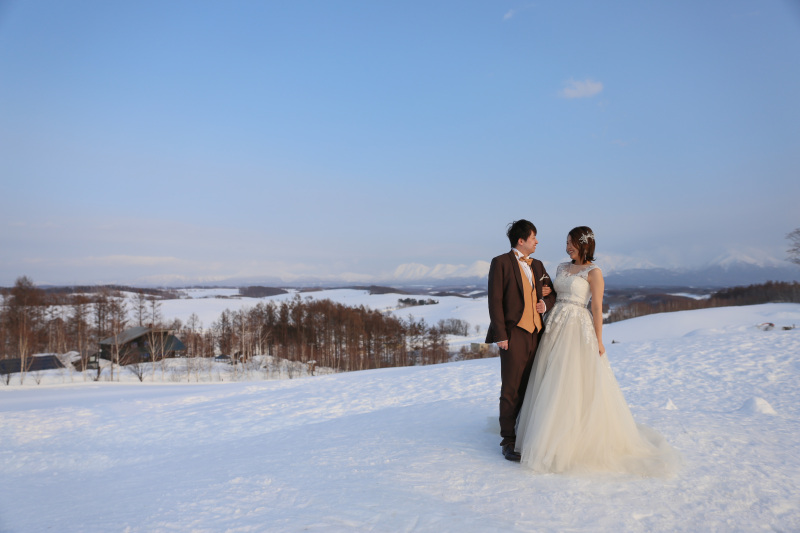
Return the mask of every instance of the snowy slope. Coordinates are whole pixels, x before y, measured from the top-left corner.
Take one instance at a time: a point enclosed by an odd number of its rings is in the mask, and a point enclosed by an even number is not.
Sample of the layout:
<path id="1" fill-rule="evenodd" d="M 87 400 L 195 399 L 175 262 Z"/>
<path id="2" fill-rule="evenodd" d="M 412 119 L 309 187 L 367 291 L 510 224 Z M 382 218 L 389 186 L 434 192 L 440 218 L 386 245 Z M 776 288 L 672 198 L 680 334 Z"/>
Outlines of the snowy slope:
<path id="1" fill-rule="evenodd" d="M 406 320 L 411 315 L 417 320 L 424 319 L 428 325 L 434 325 L 440 320 L 451 318 L 466 320 L 470 325 L 469 337 L 449 337 L 451 351 L 456 351 L 461 345 L 473 342 L 483 342 L 488 325 L 488 310 L 486 297 L 476 299 L 453 296 L 411 296 L 413 298 L 434 299 L 438 304 L 398 308 L 398 300 L 410 297 L 404 294 L 370 294 L 368 290 L 352 289 L 330 289 L 321 291 L 298 293 L 302 299 L 327 299 L 350 306 L 363 306 L 383 312 L 391 313 Z M 290 300 L 298 294 L 292 293 L 260 298 L 235 297 L 231 298 L 217 298 L 213 296 L 233 296 L 239 293 L 237 289 L 193 289 L 186 292 L 192 297 L 185 299 L 163 300 L 161 304 L 161 313 L 167 323 L 177 318 L 185 324 L 193 313 L 197 315 L 206 329 L 216 320 L 225 309 L 236 310 L 255 307 L 258 303 L 270 301 L 279 302 Z"/>
<path id="2" fill-rule="evenodd" d="M 382 294 L 370 294 L 368 290 L 352 289 L 330 289 L 320 291 L 299 293 L 300 298 L 318 300 L 327 299 L 350 306 L 363 306 L 383 312 L 390 312 L 402 318 L 412 315 L 417 319 L 423 318 L 430 324 L 435 324 L 439 319 L 460 318 L 474 325 L 482 325 L 484 333 L 488 322 L 488 310 L 486 297 L 474 299 L 452 296 L 411 296 L 412 298 L 433 299 L 439 303 L 432 305 L 398 308 L 398 299 L 409 298 L 409 295 L 392 293 Z M 163 300 L 161 306 L 162 315 L 167 322 L 177 318 L 185 323 L 192 313 L 196 313 L 206 327 L 216 320 L 225 309 L 235 310 L 254 307 L 260 302 L 272 301 L 276 303 L 293 299 L 298 293 L 292 293 L 260 298 L 237 297 L 233 298 L 213 298 L 214 295 L 234 296 L 239 291 L 235 289 L 196 289 L 190 292 L 192 299 Z"/>
<path id="3" fill-rule="evenodd" d="M 684 466 L 672 479 L 642 479 L 616 475 L 582 477 L 535 475 L 501 458 L 496 417 L 499 375 L 497 358 L 425 367 L 379 370 L 282 381 L 200 384 L 83 384 L 0 388 L 0 532 L 73 531 L 456 531 L 460 533 L 492 531 L 796 531 L 800 528 L 800 400 L 800 330 L 782 331 L 779 326 L 800 323 L 800 304 L 775 304 L 653 315 L 607 326 L 608 355 L 637 420 L 658 429 L 683 454 Z M 773 321 L 778 328 L 764 332 L 753 325 Z"/>

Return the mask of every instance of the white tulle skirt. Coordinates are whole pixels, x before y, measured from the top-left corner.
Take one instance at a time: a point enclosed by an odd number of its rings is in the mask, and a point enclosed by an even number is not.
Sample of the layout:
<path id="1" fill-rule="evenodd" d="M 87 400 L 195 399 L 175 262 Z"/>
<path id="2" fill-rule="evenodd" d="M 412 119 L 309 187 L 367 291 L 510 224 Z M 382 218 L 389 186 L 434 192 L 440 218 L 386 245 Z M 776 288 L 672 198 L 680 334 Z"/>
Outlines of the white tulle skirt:
<path id="1" fill-rule="evenodd" d="M 678 468 L 680 457 L 658 432 L 635 422 L 614 375 L 607 357 L 598 355 L 598 344 L 588 309 L 580 305 L 558 302 L 547 316 L 546 329 L 541 339 L 518 421 L 516 448 L 521 454 L 521 464 L 538 472 L 568 472 L 575 473 L 604 471 L 629 473 L 647 476 L 668 476 Z"/>

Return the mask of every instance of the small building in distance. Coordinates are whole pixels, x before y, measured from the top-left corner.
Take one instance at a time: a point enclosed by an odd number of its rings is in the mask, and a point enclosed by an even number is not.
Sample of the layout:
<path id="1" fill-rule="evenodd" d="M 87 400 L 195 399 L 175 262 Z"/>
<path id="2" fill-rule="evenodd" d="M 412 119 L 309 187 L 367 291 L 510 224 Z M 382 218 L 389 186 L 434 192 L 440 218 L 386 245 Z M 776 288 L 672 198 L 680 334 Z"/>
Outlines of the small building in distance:
<path id="1" fill-rule="evenodd" d="M 170 329 L 145 327 L 134 327 L 126 330 L 117 335 L 100 341 L 99 357 L 111 361 L 118 349 L 119 359 L 119 364 L 124 365 L 141 362 L 158 361 L 165 358 L 179 357 L 185 355 L 186 347 L 179 338 L 173 335 Z"/>
<path id="2" fill-rule="evenodd" d="M 25 362 L 26 372 L 33 372 L 54 369 L 66 368 L 57 355 L 51 354 L 37 354 L 26 357 Z M 6 359 L 0 359 L 0 374 L 6 374 L 19 373 L 22 368 L 22 362 L 21 358 L 10 358 Z"/>

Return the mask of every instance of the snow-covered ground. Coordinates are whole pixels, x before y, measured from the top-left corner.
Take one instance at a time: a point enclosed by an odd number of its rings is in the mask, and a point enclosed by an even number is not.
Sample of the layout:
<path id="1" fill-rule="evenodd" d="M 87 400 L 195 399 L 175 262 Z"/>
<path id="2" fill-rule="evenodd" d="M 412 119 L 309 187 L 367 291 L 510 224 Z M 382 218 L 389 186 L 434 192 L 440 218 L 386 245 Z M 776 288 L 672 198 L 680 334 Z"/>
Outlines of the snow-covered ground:
<path id="1" fill-rule="evenodd" d="M 670 295 L 675 296 L 679 296 L 692 299 L 699 300 L 703 300 L 710 299 L 712 295 L 710 294 L 699 294 L 693 293 L 679 292 L 677 293 L 669 293 Z"/>
<path id="2" fill-rule="evenodd" d="M 332 289 L 299 293 L 295 292 L 262 298 L 238 297 L 238 289 L 182 289 L 190 298 L 161 301 L 161 313 L 166 322 L 178 318 L 185 324 L 192 313 L 196 314 L 206 327 L 217 320 L 224 309 L 236 310 L 255 307 L 259 302 L 273 301 L 277 303 L 290 300 L 297 295 L 304 299 L 327 299 L 350 306 L 362 305 L 383 312 L 390 312 L 402 318 L 412 315 L 418 320 L 424 318 L 428 324 L 435 324 L 439 319 L 458 318 L 468 321 L 472 326 L 481 325 L 485 336 L 488 319 L 487 302 L 486 297 L 473 299 L 455 296 L 422 296 L 391 293 L 385 294 L 370 294 L 368 290 L 352 289 Z M 434 299 L 438 304 L 400 308 L 397 300 L 411 297 L 417 299 Z"/>
<path id="3" fill-rule="evenodd" d="M 176 318 L 186 324 L 191 314 L 196 314 L 204 327 L 208 327 L 217 320 L 225 309 L 236 310 L 255 307 L 258 303 L 270 301 L 278 303 L 295 298 L 297 294 L 304 299 L 327 299 L 350 306 L 364 306 L 405 319 L 411 316 L 416 320 L 424 319 L 428 325 L 434 325 L 440 320 L 454 318 L 465 320 L 470 324 L 469 335 L 465 337 L 459 336 L 447 336 L 451 351 L 457 351 L 461 346 L 476 342 L 484 342 L 488 325 L 488 310 L 486 297 L 472 299 L 455 296 L 413 296 L 392 293 L 386 294 L 370 294 L 368 290 L 352 289 L 332 289 L 298 293 L 294 292 L 261 298 L 238 297 L 238 289 L 182 289 L 190 298 L 161 301 L 161 314 L 167 324 Z M 410 298 L 419 299 L 434 299 L 437 304 L 406 307 L 398 307 L 398 299 Z"/>
<path id="4" fill-rule="evenodd" d="M 80 371 L 74 365 L 80 361 L 80 355 L 77 351 L 58 356 L 65 368 L 29 372 L 21 379 L 19 373 L 2 376 L 4 380 L 8 377 L 10 382 L 2 382 L 4 387 L 17 388 L 97 382 L 138 383 L 142 382 L 155 383 L 201 383 L 239 381 L 257 381 L 291 379 L 336 373 L 336 369 L 312 366 L 306 363 L 264 355 L 256 355 L 247 362 L 232 365 L 230 358 L 171 358 L 153 363 L 144 363 L 140 365 L 114 366 L 113 377 L 110 370 L 111 362 L 100 359 L 100 376 L 97 375 L 97 368 Z M 32 357 L 47 356 L 51 354 L 37 354 Z"/>
<path id="5" fill-rule="evenodd" d="M 0 388 L 0 532 L 73 531 L 377 531 L 779 531 L 800 531 L 800 329 L 783 330 L 781 326 L 800 325 L 800 304 L 769 304 L 646 316 L 606 326 L 608 356 L 637 420 L 659 430 L 681 452 L 685 465 L 672 479 L 644 479 L 619 475 L 572 476 L 535 475 L 501 458 L 496 415 L 500 376 L 498 359 L 349 373 L 280 381 L 193 384 L 85 383 Z M 754 326 L 766 321 L 777 325 L 766 332 Z"/>

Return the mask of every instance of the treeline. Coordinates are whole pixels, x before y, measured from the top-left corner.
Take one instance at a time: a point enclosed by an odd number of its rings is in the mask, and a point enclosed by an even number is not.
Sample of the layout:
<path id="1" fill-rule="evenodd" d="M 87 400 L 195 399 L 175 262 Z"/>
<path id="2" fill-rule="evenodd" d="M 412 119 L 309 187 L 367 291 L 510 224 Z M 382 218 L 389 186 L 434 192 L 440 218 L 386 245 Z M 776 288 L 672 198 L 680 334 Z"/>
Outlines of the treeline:
<path id="1" fill-rule="evenodd" d="M 240 295 L 244 297 L 260 298 L 288 293 L 283 289 L 271 287 L 257 286 L 250 286 L 248 287 L 243 287 L 239 288 Z"/>
<path id="2" fill-rule="evenodd" d="M 351 307 L 328 300 L 304 300 L 297 294 L 293 299 L 277 303 L 272 301 L 262 302 L 253 307 L 234 311 L 226 309 L 208 329 L 203 329 L 196 315 L 192 315 L 179 333 L 191 356 L 209 357 L 215 353 L 230 355 L 237 361 L 247 361 L 260 354 L 332 368 L 337 371 L 348 371 L 390 367 L 433 364 L 449 361 L 449 353 L 446 335 L 453 325 L 445 322 L 430 326 L 422 319 L 418 321 L 410 317 L 405 320 L 363 306 Z"/>
<path id="3" fill-rule="evenodd" d="M 216 321 L 205 328 L 196 314 L 191 315 L 185 325 L 178 320 L 166 323 L 161 314 L 161 300 L 155 294 L 139 291 L 131 298 L 112 288 L 96 289 L 90 293 L 67 294 L 61 291 L 47 291 L 36 287 L 29 277 L 20 277 L 12 288 L 2 290 L 2 307 L 0 311 L 0 358 L 21 358 L 22 378 L 33 354 L 78 352 L 85 368 L 88 357 L 98 351 L 99 341 L 118 334 L 133 326 L 152 326 L 174 330 L 187 347 L 187 356 L 209 358 L 219 354 L 231 355 L 236 362 L 248 362 L 256 355 L 267 355 L 342 371 L 360 370 L 396 366 L 423 365 L 446 362 L 450 357 L 446 334 L 468 335 L 469 323 L 458 319 L 441 320 L 436 324 L 427 324 L 424 319 L 403 319 L 361 306 L 351 307 L 328 300 L 303 300 L 298 294 L 291 300 L 280 302 L 267 301 L 238 311 L 225 310 Z"/>
<path id="4" fill-rule="evenodd" d="M 729 306 L 736 306 L 786 302 L 791 303 L 800 303 L 800 282 L 775 282 L 771 281 L 766 283 L 723 289 L 714 293 L 707 299 L 694 299 L 669 295 L 659 295 L 654 299 L 632 302 L 626 305 L 613 308 L 604 322 L 611 323 L 649 314 Z"/>
<path id="5" fill-rule="evenodd" d="M 72 351 L 80 354 L 84 368 L 89 355 L 97 351 L 99 341 L 117 334 L 130 326 L 150 324 L 162 324 L 161 301 L 154 291 L 130 289 L 136 296 L 130 300 L 124 297 L 118 288 L 108 287 L 81 287 L 81 292 L 69 294 L 59 290 L 37 288 L 29 277 L 19 277 L 12 288 L 2 290 L 2 306 L 0 310 L 0 358 L 19 358 L 23 376 L 31 361 L 32 354 L 39 353 L 65 354 Z"/>
<path id="6" fill-rule="evenodd" d="M 81 293 L 90 296 L 104 294 L 114 294 L 118 295 L 124 292 L 146 295 L 161 299 L 176 299 L 180 298 L 180 294 L 177 290 L 164 288 L 136 288 L 123 285 L 110 284 L 108 285 L 85 285 L 46 287 L 39 289 L 51 303 L 58 302 L 58 295 L 67 298 L 71 295 Z"/>
<path id="7" fill-rule="evenodd" d="M 398 299 L 398 307 L 402 308 L 414 306 L 430 305 L 434 305 L 438 303 L 438 301 L 431 298 L 425 299 L 417 299 L 408 297 L 410 298 L 406 298 Z"/>

